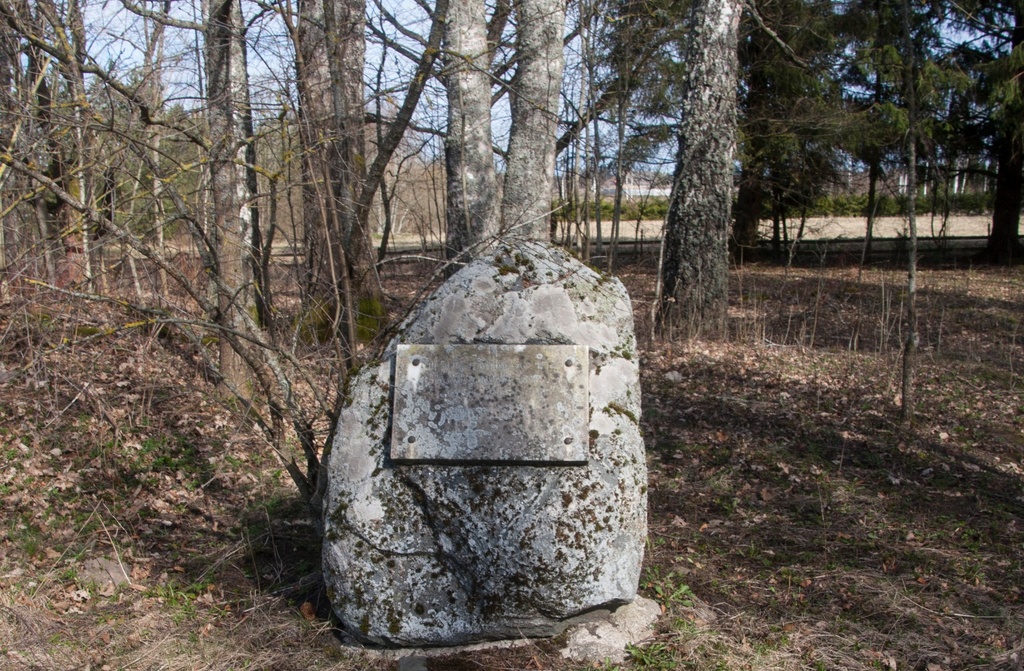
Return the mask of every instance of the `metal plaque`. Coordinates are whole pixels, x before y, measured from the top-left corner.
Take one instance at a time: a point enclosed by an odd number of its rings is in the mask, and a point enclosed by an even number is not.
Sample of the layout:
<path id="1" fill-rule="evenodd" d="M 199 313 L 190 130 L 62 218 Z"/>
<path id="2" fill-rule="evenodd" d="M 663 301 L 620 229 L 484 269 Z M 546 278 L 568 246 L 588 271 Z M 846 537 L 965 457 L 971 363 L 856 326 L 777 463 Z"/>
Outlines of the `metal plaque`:
<path id="1" fill-rule="evenodd" d="M 398 462 L 477 464 L 571 465 L 587 463 L 589 415 L 589 355 L 587 346 L 559 345 L 472 345 L 399 345 L 396 357 L 392 420 L 391 457 Z"/>

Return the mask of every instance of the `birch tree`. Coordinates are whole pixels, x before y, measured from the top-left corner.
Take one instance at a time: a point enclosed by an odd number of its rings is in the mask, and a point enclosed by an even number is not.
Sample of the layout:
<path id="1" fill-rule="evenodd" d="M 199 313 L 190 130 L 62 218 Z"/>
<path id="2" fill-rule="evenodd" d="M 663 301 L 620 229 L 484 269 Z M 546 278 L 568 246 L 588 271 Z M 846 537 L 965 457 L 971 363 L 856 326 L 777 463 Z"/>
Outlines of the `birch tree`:
<path id="1" fill-rule="evenodd" d="M 446 248 L 449 259 L 454 259 L 475 244 L 499 233 L 496 184 L 491 131 L 491 91 L 489 71 L 491 57 L 488 42 L 484 0 L 450 0 L 444 38 L 445 50 L 445 69 L 444 82 L 447 94 L 448 122 L 445 145 L 447 209 L 447 233 Z"/>
<path id="2" fill-rule="evenodd" d="M 547 239 L 549 235 L 548 217 L 551 209 L 555 159 L 555 140 L 563 64 L 563 46 L 562 35 L 565 18 L 565 8 L 562 0 L 517 0 L 513 3 L 517 22 L 517 68 L 511 84 L 511 125 L 501 212 L 501 231 L 536 239 Z"/>
<path id="3" fill-rule="evenodd" d="M 740 11 L 736 0 L 695 0 L 689 9 L 685 50 L 686 77 L 683 83 L 682 118 L 678 133 L 678 147 L 673 189 L 666 221 L 662 255 L 658 321 L 661 328 L 686 337 L 702 334 L 714 336 L 724 334 L 727 303 L 728 231 L 730 219 L 736 120 L 737 40 Z"/>

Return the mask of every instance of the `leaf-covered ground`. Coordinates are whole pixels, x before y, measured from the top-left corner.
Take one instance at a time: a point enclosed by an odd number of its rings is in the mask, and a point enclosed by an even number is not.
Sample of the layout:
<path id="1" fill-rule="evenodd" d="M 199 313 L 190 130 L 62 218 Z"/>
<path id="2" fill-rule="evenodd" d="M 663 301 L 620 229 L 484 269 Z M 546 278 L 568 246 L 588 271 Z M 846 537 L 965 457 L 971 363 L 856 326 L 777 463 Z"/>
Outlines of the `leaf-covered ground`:
<path id="1" fill-rule="evenodd" d="M 650 462 L 650 536 L 642 592 L 665 606 L 656 639 L 633 650 L 625 669 L 1022 669 L 1024 652 L 1024 271 L 929 268 L 922 272 L 916 421 L 909 429 L 898 422 L 903 274 L 893 269 L 747 267 L 734 272 L 730 341 L 676 343 L 650 339 L 650 303 L 654 282 L 646 266 L 626 266 L 620 274 L 633 293 L 642 345 L 643 422 Z M 137 329 L 110 329 L 132 320 L 105 307 L 69 303 L 33 292 L 5 297 L 0 321 L 0 669 L 391 669 L 395 660 L 362 654 L 339 643 L 316 588 L 316 539 L 278 459 L 243 420 L 211 398 L 202 371 L 180 345 Z M 517 649 L 462 653 L 428 661 L 429 669 L 574 669 L 551 642 L 538 641 Z M 397 305 L 415 289 L 423 270 L 410 268 L 387 279 Z"/>

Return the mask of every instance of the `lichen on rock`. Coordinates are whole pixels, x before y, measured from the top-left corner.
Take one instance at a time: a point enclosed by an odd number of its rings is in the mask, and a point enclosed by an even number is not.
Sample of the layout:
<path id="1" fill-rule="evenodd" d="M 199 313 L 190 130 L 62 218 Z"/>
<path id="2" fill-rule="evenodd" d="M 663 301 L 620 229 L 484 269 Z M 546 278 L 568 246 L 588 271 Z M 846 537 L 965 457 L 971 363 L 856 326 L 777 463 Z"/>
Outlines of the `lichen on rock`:
<path id="1" fill-rule="evenodd" d="M 533 241 L 502 244 L 490 255 L 473 261 L 447 281 L 402 324 L 378 365 L 363 367 L 351 384 L 351 403 L 343 410 L 327 467 L 324 569 L 335 612 L 352 634 L 375 644 L 405 646 L 452 645 L 481 640 L 556 635 L 581 613 L 631 602 L 636 594 L 646 532 L 646 470 L 642 440 L 635 418 L 640 416 L 639 375 L 629 298 L 621 283 L 597 273 L 558 249 Z M 408 464 L 392 461 L 389 450 L 394 355 L 399 342 L 429 345 L 465 344 L 582 345 L 589 348 L 589 411 L 585 465 Z"/>

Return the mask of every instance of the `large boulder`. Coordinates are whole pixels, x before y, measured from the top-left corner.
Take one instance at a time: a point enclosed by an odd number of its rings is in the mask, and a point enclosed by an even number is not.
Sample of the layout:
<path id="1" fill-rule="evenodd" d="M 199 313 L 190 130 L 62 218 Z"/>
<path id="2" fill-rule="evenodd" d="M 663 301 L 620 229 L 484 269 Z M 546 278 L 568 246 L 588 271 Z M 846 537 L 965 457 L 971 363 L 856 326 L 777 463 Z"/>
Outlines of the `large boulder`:
<path id="1" fill-rule="evenodd" d="M 397 646 L 456 645 L 480 640 L 555 635 L 582 614 L 631 602 L 636 594 L 646 532 L 647 466 L 639 428 L 640 398 L 637 357 L 630 302 L 622 284 L 539 242 L 502 243 L 492 254 L 473 261 L 448 280 L 405 321 L 379 361 L 362 368 L 351 380 L 350 392 L 327 463 L 328 485 L 325 507 L 324 574 L 335 613 L 354 635 L 370 643 Z M 477 396 L 486 397 L 485 420 L 473 408 Z M 443 381 L 429 389 L 421 369 Z M 548 355 L 564 358 L 564 364 L 539 362 Z"/>

